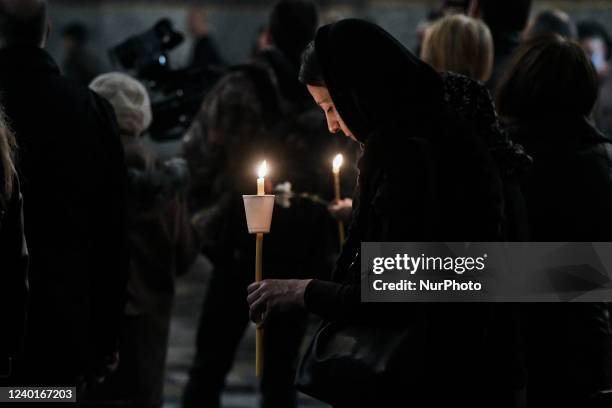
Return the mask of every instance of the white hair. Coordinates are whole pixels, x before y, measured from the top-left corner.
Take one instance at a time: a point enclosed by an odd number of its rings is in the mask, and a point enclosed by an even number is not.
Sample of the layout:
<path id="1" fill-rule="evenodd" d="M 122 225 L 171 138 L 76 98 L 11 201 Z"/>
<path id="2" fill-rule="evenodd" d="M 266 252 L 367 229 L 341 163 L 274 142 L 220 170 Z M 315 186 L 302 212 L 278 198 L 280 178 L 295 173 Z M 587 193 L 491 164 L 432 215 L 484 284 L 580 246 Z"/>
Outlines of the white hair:
<path id="1" fill-rule="evenodd" d="M 140 136 L 150 125 L 152 121 L 152 115 L 150 99 L 146 88 L 137 80 L 125 74 L 117 72 L 113 72 L 101 75 L 94 79 L 89 86 L 92 90 L 108 100 L 115 110 L 120 131 L 125 136 Z"/>

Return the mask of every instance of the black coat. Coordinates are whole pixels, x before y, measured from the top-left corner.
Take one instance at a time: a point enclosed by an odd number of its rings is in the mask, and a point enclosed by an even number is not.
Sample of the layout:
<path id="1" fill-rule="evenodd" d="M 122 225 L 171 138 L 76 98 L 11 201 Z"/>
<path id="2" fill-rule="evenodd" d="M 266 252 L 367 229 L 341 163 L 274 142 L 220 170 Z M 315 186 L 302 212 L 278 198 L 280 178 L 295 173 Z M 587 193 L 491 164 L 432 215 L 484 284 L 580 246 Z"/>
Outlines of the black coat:
<path id="1" fill-rule="evenodd" d="M 421 62 L 389 35 L 377 26 L 358 20 L 345 20 L 318 30 L 315 47 L 328 89 L 337 110 L 349 128 L 364 145 L 364 154 L 360 162 L 359 188 L 354 198 L 355 207 L 349 236 L 338 261 L 332 281 L 312 280 L 306 288 L 305 303 L 308 309 L 327 320 L 373 326 L 392 324 L 410 328 L 421 341 L 413 352 L 427 355 L 428 365 L 412 367 L 419 377 L 418 384 L 402 384 L 406 393 L 400 395 L 399 404 L 397 392 L 392 392 L 394 405 L 433 406 L 450 403 L 478 406 L 478 399 L 497 385 L 514 386 L 506 376 L 484 385 L 485 360 L 491 357 L 487 349 L 503 349 L 504 345 L 494 344 L 485 336 L 492 310 L 486 305 L 473 305 L 398 303 L 360 303 L 361 276 L 359 247 L 361 242 L 434 242 L 497 241 L 501 235 L 503 197 L 500 176 L 485 143 L 454 113 L 460 110 L 445 104 L 443 79 L 430 67 Z M 508 376 L 512 369 L 500 358 L 492 360 Z M 510 360 L 511 350 L 505 349 L 500 353 Z M 434 389 L 445 390 L 438 394 Z"/>
<path id="2" fill-rule="evenodd" d="M 62 77 L 52 58 L 42 49 L 25 46 L 1 49 L 0 54 L 0 97 L 18 143 L 20 156 L 18 170 L 22 185 L 26 233 L 30 254 L 30 299 L 26 340 L 26 381 L 42 384 L 72 384 L 77 377 L 102 364 L 104 360 L 116 347 L 116 338 L 123 304 L 127 272 L 126 175 L 124 160 L 113 111 L 108 103 L 87 89 Z"/>
<path id="3" fill-rule="evenodd" d="M 522 144 L 535 161 L 522 186 L 529 217 L 530 241 L 561 242 L 612 242 L 612 144 L 583 118 L 556 118 L 542 123 L 519 123 L 509 128 L 512 138 Z M 564 407 L 585 406 L 588 395 L 600 390 L 612 388 L 612 332 L 607 304 L 602 303 L 577 303 L 571 304 L 542 304 L 524 305 L 524 329 L 529 377 L 528 394 L 530 406 L 551 406 Z"/>
<path id="4" fill-rule="evenodd" d="M 10 199 L 5 206 L 0 203 L 0 321 L 4 328 L 3 333 L 0 337 L 0 384 L 6 381 L 12 381 L 14 372 L 22 351 L 26 317 L 26 311 L 28 290 L 27 285 L 27 275 L 28 255 L 24 232 L 23 215 L 23 202 L 18 183 L 15 177 L 15 186 Z"/>

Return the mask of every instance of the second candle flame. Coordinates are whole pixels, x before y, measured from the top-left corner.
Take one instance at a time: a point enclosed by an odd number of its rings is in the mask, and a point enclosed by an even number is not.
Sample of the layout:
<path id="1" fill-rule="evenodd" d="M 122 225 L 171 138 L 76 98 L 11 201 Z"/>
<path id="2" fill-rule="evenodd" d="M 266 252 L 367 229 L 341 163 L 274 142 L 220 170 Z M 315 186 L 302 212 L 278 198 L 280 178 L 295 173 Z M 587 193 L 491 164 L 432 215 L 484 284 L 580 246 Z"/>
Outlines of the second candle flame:
<path id="1" fill-rule="evenodd" d="M 341 165 L 342 167 L 343 162 L 343 158 L 342 154 L 337 154 L 334 159 L 333 162 L 333 171 L 334 173 L 338 173 L 340 170 Z"/>

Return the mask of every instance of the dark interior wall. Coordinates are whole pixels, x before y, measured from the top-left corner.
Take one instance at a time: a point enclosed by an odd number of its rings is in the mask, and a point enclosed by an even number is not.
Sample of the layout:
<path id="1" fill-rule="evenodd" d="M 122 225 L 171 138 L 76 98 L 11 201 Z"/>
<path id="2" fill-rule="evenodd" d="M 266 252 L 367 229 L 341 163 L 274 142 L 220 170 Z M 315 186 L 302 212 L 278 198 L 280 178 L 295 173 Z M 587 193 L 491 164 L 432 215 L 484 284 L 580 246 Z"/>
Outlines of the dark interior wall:
<path id="1" fill-rule="evenodd" d="M 181 1 L 145 0 L 52 0 L 50 10 L 53 27 L 48 49 L 60 61 L 63 54 L 60 32 L 63 26 L 71 21 L 81 21 L 91 29 L 91 48 L 103 61 L 108 62 L 107 49 L 130 36 L 141 32 L 152 26 L 159 18 L 166 17 L 171 19 L 179 30 L 184 31 L 186 10 L 194 3 L 208 4 L 209 16 L 214 34 L 224 56 L 231 63 L 243 62 L 248 56 L 258 28 L 265 24 L 273 1 L 265 0 Z M 337 1 L 330 0 L 321 2 L 325 21 L 356 15 L 369 18 L 380 24 L 412 49 L 415 44 L 415 28 L 435 1 L 399 0 L 369 0 Z M 580 19 L 588 17 L 598 19 L 612 30 L 612 1 L 541 1 L 535 0 L 536 8 L 553 7 L 560 7 L 568 11 L 574 17 Z M 192 47 L 190 38 L 170 55 L 175 66 L 185 65 Z"/>
<path id="2" fill-rule="evenodd" d="M 52 3 L 50 10 L 52 25 L 52 34 L 47 48 L 56 58 L 61 59 L 63 55 L 61 33 L 62 28 L 68 23 L 75 21 L 83 22 L 90 29 L 90 49 L 108 64 L 107 50 L 129 37 L 147 30 L 159 19 L 166 17 L 173 21 L 177 29 L 184 32 L 187 6 L 180 4 L 157 2 L 150 4 L 142 2 L 132 2 L 95 4 L 67 2 Z M 237 6 L 231 7 L 218 7 L 212 6 L 209 10 L 209 16 L 217 42 L 221 44 L 223 53 L 231 62 L 242 60 L 248 56 L 249 43 L 258 29 L 266 20 L 266 8 L 262 6 L 252 7 Z M 187 60 L 191 47 L 191 38 L 187 37 L 186 42 L 171 53 L 171 59 L 175 65 L 182 66 Z"/>

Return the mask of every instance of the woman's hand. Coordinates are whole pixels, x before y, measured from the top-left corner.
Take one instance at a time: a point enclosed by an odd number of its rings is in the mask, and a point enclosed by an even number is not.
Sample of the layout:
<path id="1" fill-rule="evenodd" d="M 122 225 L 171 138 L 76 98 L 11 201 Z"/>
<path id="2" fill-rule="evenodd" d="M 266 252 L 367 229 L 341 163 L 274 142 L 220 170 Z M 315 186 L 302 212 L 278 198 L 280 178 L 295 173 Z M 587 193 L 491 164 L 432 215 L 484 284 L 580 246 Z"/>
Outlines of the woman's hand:
<path id="1" fill-rule="evenodd" d="M 304 307 L 304 298 L 305 288 L 312 279 L 304 280 L 298 280 L 294 279 L 288 280 L 268 279 L 260 282 L 255 282 L 248 286 L 247 291 L 248 292 L 247 301 L 250 309 L 249 314 L 251 320 L 257 323 L 263 324 L 270 312 L 279 309 L 288 309 L 292 307 Z"/>
<path id="2" fill-rule="evenodd" d="M 352 199 L 347 198 L 340 200 L 336 200 L 329 205 L 328 208 L 329 211 L 334 218 L 345 223 L 349 223 L 351 219 L 352 213 Z"/>

